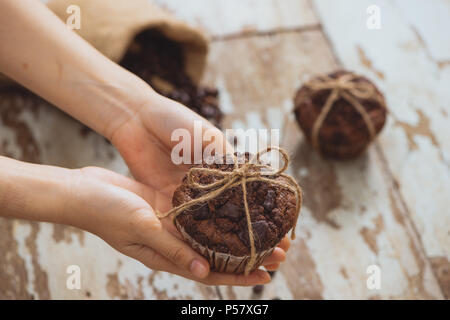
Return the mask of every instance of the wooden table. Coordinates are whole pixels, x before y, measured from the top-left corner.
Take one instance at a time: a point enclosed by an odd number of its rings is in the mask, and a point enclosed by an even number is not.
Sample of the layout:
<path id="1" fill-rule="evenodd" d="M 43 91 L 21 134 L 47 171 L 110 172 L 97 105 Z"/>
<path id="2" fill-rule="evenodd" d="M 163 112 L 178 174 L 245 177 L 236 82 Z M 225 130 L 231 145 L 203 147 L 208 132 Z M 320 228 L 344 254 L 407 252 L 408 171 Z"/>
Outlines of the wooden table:
<path id="1" fill-rule="evenodd" d="M 121 255 L 95 236 L 67 226 L 0 219 L 0 298 L 71 299 L 108 298 L 131 299 L 233 299 L 237 298 L 326 299 L 441 299 L 450 297 L 450 41 L 450 2 L 444 0 L 360 1 L 306 0 L 156 0 L 179 17 L 206 30 L 212 37 L 208 67 L 203 82 L 220 88 L 220 103 L 226 115 L 224 128 L 279 128 L 283 145 L 293 156 L 291 171 L 304 189 L 305 203 L 298 228 L 298 235 L 289 252 L 287 260 L 261 295 L 256 297 L 250 288 L 232 287 L 208 287 L 162 272 L 154 272 L 128 257 Z M 390 112 L 385 129 L 364 156 L 349 162 L 327 161 L 316 155 L 306 143 L 291 113 L 294 92 L 308 76 L 341 67 L 356 71 L 371 78 L 385 94 Z M 14 96 L 0 99 L 0 153 L 22 160 L 74 168 L 90 165 L 102 166 L 127 175 L 128 170 L 115 149 L 100 136 L 86 132 L 78 122 L 45 103 L 35 106 L 26 99 Z M 81 290 L 67 290 L 66 285 L 68 265 L 80 265 L 82 284 Z M 381 29 L 367 29 L 367 8 L 374 3 L 381 9 Z M 367 288 L 369 265 L 378 265 L 381 271 L 381 289 Z"/>

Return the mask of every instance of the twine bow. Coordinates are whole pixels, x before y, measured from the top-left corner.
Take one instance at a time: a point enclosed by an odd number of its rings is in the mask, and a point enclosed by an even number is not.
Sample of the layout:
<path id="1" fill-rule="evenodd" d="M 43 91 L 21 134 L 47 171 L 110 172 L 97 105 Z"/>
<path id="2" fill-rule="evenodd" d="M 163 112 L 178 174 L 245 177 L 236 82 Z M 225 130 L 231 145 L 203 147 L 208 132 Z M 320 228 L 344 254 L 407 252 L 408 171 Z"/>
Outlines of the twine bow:
<path id="1" fill-rule="evenodd" d="M 384 107 L 384 102 L 372 84 L 367 82 L 355 82 L 357 76 L 353 73 L 349 73 L 334 79 L 327 75 L 322 75 L 315 78 L 306 83 L 305 86 L 314 91 L 317 91 L 329 89 L 331 92 L 326 101 L 313 126 L 312 133 L 312 141 L 313 147 L 320 152 L 318 134 L 327 116 L 335 102 L 340 98 L 344 99 L 352 105 L 362 117 L 366 125 L 370 135 L 370 140 L 374 139 L 376 135 L 376 131 L 373 123 L 367 111 L 356 98 L 365 99 L 374 99 L 380 103 L 380 105 Z"/>
<path id="2" fill-rule="evenodd" d="M 157 213 L 158 217 L 163 218 L 172 215 L 174 219 L 181 213 L 186 210 L 197 204 L 205 202 L 215 198 L 227 190 L 241 185 L 243 193 L 243 199 L 248 229 L 250 244 L 250 259 L 245 268 L 245 275 L 248 275 L 250 271 L 253 267 L 256 259 L 256 253 L 253 229 L 247 199 L 247 182 L 260 181 L 280 186 L 296 194 L 296 211 L 295 219 L 290 238 L 295 239 L 295 229 L 299 215 L 302 203 L 302 193 L 300 188 L 296 181 L 290 176 L 284 173 L 288 166 L 289 161 L 289 157 L 285 151 L 277 147 L 269 147 L 264 150 L 259 152 L 250 159 L 250 161 L 239 166 L 236 156 L 232 155 L 233 157 L 234 167 L 233 171 L 224 171 L 216 169 L 192 167 L 187 174 L 187 182 L 190 187 L 200 190 L 209 191 L 202 196 L 182 204 L 163 214 Z M 279 151 L 283 159 L 283 166 L 276 171 L 260 171 L 257 169 L 268 168 L 268 166 L 261 163 L 260 158 L 262 155 L 273 150 Z M 209 184 L 202 184 L 195 181 L 194 177 L 196 173 L 205 173 L 220 176 L 220 179 Z M 272 176 L 282 176 L 287 179 L 290 183 L 286 183 L 269 178 Z"/>

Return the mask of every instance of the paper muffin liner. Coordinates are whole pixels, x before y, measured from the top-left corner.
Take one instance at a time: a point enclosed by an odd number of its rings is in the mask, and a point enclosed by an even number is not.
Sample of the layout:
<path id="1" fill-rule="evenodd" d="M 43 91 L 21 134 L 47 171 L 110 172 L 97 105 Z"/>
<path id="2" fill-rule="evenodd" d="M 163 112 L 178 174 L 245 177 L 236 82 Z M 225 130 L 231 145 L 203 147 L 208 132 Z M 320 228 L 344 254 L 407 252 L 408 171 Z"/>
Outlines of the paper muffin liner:
<path id="1" fill-rule="evenodd" d="M 192 248 L 206 258 L 209 262 L 211 271 L 239 274 L 244 273 L 246 265 L 250 260 L 250 255 L 241 256 L 237 256 L 225 253 L 217 252 L 199 243 L 189 235 L 175 218 L 175 224 L 185 240 L 190 244 Z M 266 257 L 270 256 L 276 247 L 275 246 L 266 250 L 256 253 L 255 261 L 252 271 L 258 268 L 262 263 Z"/>

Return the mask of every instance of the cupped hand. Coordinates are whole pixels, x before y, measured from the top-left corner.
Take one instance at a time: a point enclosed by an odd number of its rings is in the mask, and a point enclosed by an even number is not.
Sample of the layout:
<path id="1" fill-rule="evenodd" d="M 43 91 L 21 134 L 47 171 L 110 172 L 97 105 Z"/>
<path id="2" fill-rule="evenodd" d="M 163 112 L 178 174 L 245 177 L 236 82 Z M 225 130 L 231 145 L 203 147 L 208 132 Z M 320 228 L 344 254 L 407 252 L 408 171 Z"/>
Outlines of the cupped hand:
<path id="1" fill-rule="evenodd" d="M 181 104 L 155 93 L 146 101 L 140 103 L 141 107 L 134 107 L 135 113 L 131 115 L 118 126 L 111 135 L 110 140 L 117 148 L 126 162 L 133 176 L 139 181 L 158 190 L 162 193 L 171 197 L 176 187 L 180 184 L 181 180 L 186 173 L 190 163 L 184 163 L 180 165 L 174 163 L 171 158 L 172 149 L 180 141 L 172 141 L 172 135 L 178 128 L 186 131 L 190 136 L 188 141 L 191 146 L 191 153 L 190 158 L 192 163 L 194 152 L 200 152 L 200 158 L 203 147 L 210 143 L 203 135 L 207 132 L 222 150 L 214 150 L 218 153 L 225 153 L 227 147 L 232 150 L 221 131 L 214 127 L 211 123 Z M 198 130 L 194 132 L 195 122 Z M 199 148 L 195 149 L 196 143 Z"/>
<path id="2" fill-rule="evenodd" d="M 179 237 L 170 232 L 157 217 L 148 202 L 159 196 L 150 188 L 131 179 L 105 169 L 93 167 L 88 167 L 73 171 L 65 207 L 66 223 L 96 234 L 118 251 L 139 261 L 151 269 L 169 272 L 190 279 L 209 285 L 237 285 L 241 286 L 263 284 L 270 281 L 270 276 L 264 270 L 256 270 L 247 276 L 210 272 L 208 262 Z M 278 263 L 281 258 L 271 257 L 268 261 Z M 283 254 L 275 253 L 282 258 Z"/>
<path id="3" fill-rule="evenodd" d="M 188 165 L 175 165 L 171 158 L 172 148 L 180 141 L 172 141 L 171 137 L 174 130 L 181 128 L 187 129 L 190 133 L 192 150 L 194 150 L 194 137 L 198 139 L 198 132 L 194 132 L 194 121 L 201 124 L 200 137 L 201 141 L 200 146 L 204 147 L 212 141 L 208 139 L 202 139 L 203 133 L 208 132 L 205 136 L 212 137 L 218 147 L 217 153 L 229 152 L 232 148 L 227 142 L 223 133 L 203 118 L 186 107 L 174 101 L 155 94 L 150 101 L 142 103 L 141 107 L 137 108 L 138 112 L 120 125 L 111 136 L 111 141 L 117 148 L 126 162 L 133 176 L 140 182 L 139 190 L 135 190 L 137 184 L 133 184 L 132 191 L 138 193 L 155 209 L 161 212 L 166 212 L 172 207 L 171 201 L 174 190 L 181 182 L 189 167 Z M 280 263 L 285 260 L 285 256 L 289 246 L 289 239 L 285 237 L 271 255 L 263 263 L 267 270 L 272 271 L 278 269 Z M 170 232 L 175 238 L 182 239 L 181 235 L 174 226 L 172 219 L 169 217 L 161 220 L 163 228 Z M 107 179 L 112 178 L 109 174 Z M 124 182 L 122 177 L 120 182 Z"/>

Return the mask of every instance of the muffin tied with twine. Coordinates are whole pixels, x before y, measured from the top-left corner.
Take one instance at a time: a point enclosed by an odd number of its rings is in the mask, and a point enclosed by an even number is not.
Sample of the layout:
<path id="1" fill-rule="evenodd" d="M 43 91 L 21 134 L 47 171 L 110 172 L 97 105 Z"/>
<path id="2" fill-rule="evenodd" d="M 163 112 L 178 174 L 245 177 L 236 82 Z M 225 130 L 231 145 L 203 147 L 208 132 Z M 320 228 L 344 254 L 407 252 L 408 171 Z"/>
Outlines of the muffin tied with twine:
<path id="1" fill-rule="evenodd" d="M 260 266 L 265 258 L 270 255 L 286 234 L 292 229 L 291 237 L 295 238 L 295 229 L 302 202 L 302 192 L 296 181 L 290 176 L 284 173 L 289 163 L 289 158 L 285 151 L 273 146 L 253 156 L 247 154 L 238 154 L 215 157 L 191 168 L 173 195 L 173 209 L 165 213 L 157 213 L 160 218 L 172 216 L 176 226 L 186 241 L 209 261 L 211 270 L 219 272 L 248 274 Z M 261 155 L 272 150 L 278 151 L 283 159 L 283 166 L 277 170 L 259 160 Z"/>
<path id="2" fill-rule="evenodd" d="M 316 76 L 304 84 L 298 91 L 294 99 L 294 111 L 298 122 L 307 139 L 312 145 L 314 149 L 324 156 L 339 159 L 349 159 L 360 155 L 376 137 L 382 129 L 386 120 L 387 110 L 384 98 L 382 94 L 371 81 L 364 77 L 348 71 L 341 70 L 325 75 Z"/>

